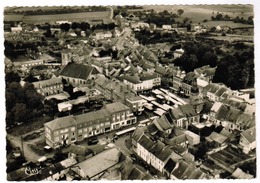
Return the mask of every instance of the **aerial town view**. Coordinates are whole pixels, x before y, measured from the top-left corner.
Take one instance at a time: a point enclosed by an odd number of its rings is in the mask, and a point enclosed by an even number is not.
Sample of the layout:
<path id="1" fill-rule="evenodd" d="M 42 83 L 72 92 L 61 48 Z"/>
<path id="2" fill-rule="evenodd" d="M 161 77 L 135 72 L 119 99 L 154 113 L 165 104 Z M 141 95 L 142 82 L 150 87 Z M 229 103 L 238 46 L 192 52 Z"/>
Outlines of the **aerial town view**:
<path id="1" fill-rule="evenodd" d="M 26 181 L 61 180 L 65 181 L 80 180 L 176 180 L 199 179 L 256 179 L 255 71 L 254 56 L 254 6 L 249 4 L 220 5 L 177 5 L 73 6 L 5 6 L 3 14 L 5 83 L 6 181 Z"/>

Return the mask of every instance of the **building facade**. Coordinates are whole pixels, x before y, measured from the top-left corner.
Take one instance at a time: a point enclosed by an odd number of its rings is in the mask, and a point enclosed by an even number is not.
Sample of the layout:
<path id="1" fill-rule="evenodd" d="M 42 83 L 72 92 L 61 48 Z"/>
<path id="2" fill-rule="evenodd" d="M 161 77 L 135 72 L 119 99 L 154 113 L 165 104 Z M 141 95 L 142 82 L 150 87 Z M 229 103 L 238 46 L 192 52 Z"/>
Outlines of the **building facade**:
<path id="1" fill-rule="evenodd" d="M 136 123 L 136 118 L 133 114 L 130 108 L 121 103 L 117 103 L 107 104 L 103 109 L 83 114 L 75 116 L 68 116 L 60 118 L 55 119 L 49 122 L 44 124 L 46 141 L 46 144 L 53 148 L 56 148 L 62 145 L 67 145 L 84 139 L 93 136 L 113 130 Z"/>
<path id="2" fill-rule="evenodd" d="M 35 89 L 36 89 L 38 93 L 44 96 L 47 96 L 57 94 L 63 92 L 63 86 L 62 79 L 60 78 L 51 78 L 51 79 L 40 81 L 35 82 L 31 83 L 33 84 Z"/>

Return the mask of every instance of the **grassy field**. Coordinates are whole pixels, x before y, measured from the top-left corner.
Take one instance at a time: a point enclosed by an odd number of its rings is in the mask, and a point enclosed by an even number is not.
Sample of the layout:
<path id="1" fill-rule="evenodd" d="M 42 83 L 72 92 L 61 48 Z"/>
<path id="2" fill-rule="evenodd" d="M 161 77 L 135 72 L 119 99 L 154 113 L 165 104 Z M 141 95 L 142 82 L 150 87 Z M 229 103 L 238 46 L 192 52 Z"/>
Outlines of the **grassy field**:
<path id="1" fill-rule="evenodd" d="M 177 18 L 176 21 L 180 21 L 181 22 L 183 18 L 187 17 L 191 19 L 192 22 L 197 23 L 201 22 L 205 19 L 211 20 L 211 16 L 213 15 L 215 16 L 217 12 L 222 13 L 224 14 L 222 15 L 228 15 L 231 17 L 235 17 L 237 16 L 246 18 L 250 16 L 254 15 L 253 10 L 253 6 L 249 5 L 162 5 L 158 6 L 150 5 L 146 5 L 148 6 L 143 6 L 145 10 L 149 9 L 153 9 L 157 11 L 162 11 L 166 10 L 173 13 L 177 13 L 178 8 L 179 9 L 183 9 L 184 11 L 180 18 Z M 214 14 L 211 13 L 215 12 L 214 13 Z"/>
<path id="2" fill-rule="evenodd" d="M 211 27 L 212 26 L 219 26 L 217 25 L 222 26 L 227 26 L 231 28 L 251 28 L 254 26 L 252 25 L 245 24 L 239 23 L 235 23 L 231 21 L 207 21 L 209 22 L 205 22 L 202 24 L 207 25 Z"/>
<path id="3" fill-rule="evenodd" d="M 5 15 L 4 18 L 5 21 L 11 21 L 11 20 L 20 18 L 23 22 L 28 23 L 39 23 L 52 22 L 65 20 L 70 21 L 79 21 L 96 20 L 109 19 L 110 17 L 111 11 L 101 11 L 99 12 L 93 12 L 75 13 L 62 14 L 44 15 L 24 15 L 26 16 L 20 15 Z"/>

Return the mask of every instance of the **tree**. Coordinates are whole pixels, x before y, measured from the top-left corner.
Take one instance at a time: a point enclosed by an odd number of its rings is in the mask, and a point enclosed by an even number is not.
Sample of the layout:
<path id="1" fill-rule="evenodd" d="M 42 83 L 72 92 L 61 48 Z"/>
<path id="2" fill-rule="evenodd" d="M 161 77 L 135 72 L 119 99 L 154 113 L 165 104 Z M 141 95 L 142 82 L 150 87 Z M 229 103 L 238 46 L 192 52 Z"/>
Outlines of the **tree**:
<path id="1" fill-rule="evenodd" d="M 22 122 L 26 121 L 28 113 L 27 113 L 28 111 L 26 105 L 27 104 L 22 103 L 18 103 L 12 108 L 11 112 L 12 112 L 14 116 L 14 120 L 17 122 Z"/>
<path id="2" fill-rule="evenodd" d="M 217 63 L 218 58 L 217 57 L 215 54 L 209 51 L 205 53 L 202 58 L 199 64 L 200 66 L 209 65 L 212 67 L 215 67 Z"/>
<path id="3" fill-rule="evenodd" d="M 71 25 L 67 23 L 64 23 L 60 25 L 60 29 L 63 31 L 68 32 L 70 29 Z"/>
<path id="4" fill-rule="evenodd" d="M 81 22 L 80 27 L 82 31 L 87 31 L 85 30 L 90 29 L 90 24 L 86 22 Z"/>
<path id="5" fill-rule="evenodd" d="M 13 71 L 9 72 L 7 72 L 5 76 L 5 80 L 6 84 L 8 84 L 12 82 L 20 82 L 21 78 L 20 78 L 19 74 Z"/>
<path id="6" fill-rule="evenodd" d="M 184 10 L 182 9 L 178 9 L 177 12 L 180 17 L 184 12 Z"/>
<path id="7" fill-rule="evenodd" d="M 189 57 L 189 66 L 186 70 L 186 72 L 192 71 L 197 67 L 198 63 L 198 59 L 196 55 L 195 54 L 191 54 Z"/>

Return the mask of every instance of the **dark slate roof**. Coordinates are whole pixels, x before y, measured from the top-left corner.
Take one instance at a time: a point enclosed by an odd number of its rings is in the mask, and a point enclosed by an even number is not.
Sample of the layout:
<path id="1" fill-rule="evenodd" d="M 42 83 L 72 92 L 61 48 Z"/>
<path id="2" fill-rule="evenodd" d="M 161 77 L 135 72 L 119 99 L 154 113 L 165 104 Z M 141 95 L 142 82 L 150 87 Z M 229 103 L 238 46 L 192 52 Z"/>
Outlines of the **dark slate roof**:
<path id="1" fill-rule="evenodd" d="M 139 140 L 138 143 L 142 146 L 147 150 L 149 150 L 154 144 L 153 140 L 150 139 L 149 136 L 148 137 L 145 133 Z"/>
<path id="2" fill-rule="evenodd" d="M 180 108 L 175 108 L 171 110 L 171 116 L 175 119 L 179 119 L 185 117 L 185 113 L 184 115 L 182 111 Z"/>
<path id="3" fill-rule="evenodd" d="M 216 96 L 220 97 L 223 93 L 227 91 L 227 88 L 223 87 L 220 88 L 220 90 L 219 88 L 215 94 Z"/>
<path id="4" fill-rule="evenodd" d="M 154 123 L 149 124 L 147 127 L 147 131 L 148 129 L 149 134 L 154 135 L 158 132 L 158 129 Z"/>
<path id="5" fill-rule="evenodd" d="M 204 114 L 209 113 L 213 105 L 213 103 L 209 101 L 206 100 L 204 103 L 202 112 L 200 113 Z"/>
<path id="6" fill-rule="evenodd" d="M 156 74 L 147 74 L 145 75 L 141 75 L 140 78 L 141 81 L 149 80 L 157 78 Z"/>
<path id="7" fill-rule="evenodd" d="M 228 110 L 226 106 L 222 105 L 218 111 L 216 115 L 216 119 L 221 120 L 226 119 L 226 115 L 228 111 Z"/>
<path id="8" fill-rule="evenodd" d="M 175 167 L 176 166 L 176 162 L 175 162 L 170 158 L 165 165 L 164 168 L 168 173 L 171 173 Z"/>
<path id="9" fill-rule="evenodd" d="M 124 80 L 126 80 L 134 84 L 137 84 L 141 82 L 139 77 L 137 76 L 132 76 L 126 75 L 124 76 L 123 76 L 119 79 Z"/>
<path id="10" fill-rule="evenodd" d="M 180 154 L 184 153 L 187 149 L 181 146 L 182 145 L 175 144 L 171 144 L 171 149 L 175 151 L 173 152 L 177 152 L 175 153 Z"/>
<path id="11" fill-rule="evenodd" d="M 236 124 L 238 124 L 244 127 L 249 127 L 255 124 L 255 117 L 253 115 L 242 113 L 239 117 L 236 122 Z"/>
<path id="12" fill-rule="evenodd" d="M 184 104 L 186 105 L 181 105 L 179 108 L 182 110 L 183 114 L 187 117 L 196 116 L 197 114 L 194 108 L 191 104 Z"/>
<path id="13" fill-rule="evenodd" d="M 188 163 L 185 162 L 185 161 L 181 161 L 180 160 L 179 165 L 176 169 L 174 169 L 172 173 L 177 179 L 181 179 L 182 177 L 182 176 L 188 167 L 189 166 Z"/>
<path id="14" fill-rule="evenodd" d="M 191 72 L 187 73 L 183 80 L 183 82 L 188 83 L 188 84 L 195 80 L 196 80 L 196 76 L 194 72 Z"/>
<path id="15" fill-rule="evenodd" d="M 156 145 L 152 146 L 152 148 L 150 150 L 151 153 L 157 157 L 158 155 L 159 154 L 160 154 L 165 147 L 165 144 L 162 142 L 158 140 L 155 144 Z"/>
<path id="16" fill-rule="evenodd" d="M 232 108 L 230 108 L 226 114 L 225 119 L 226 119 L 231 122 L 236 122 L 239 117 L 240 116 L 242 112 L 240 110 Z"/>
<path id="17" fill-rule="evenodd" d="M 247 139 L 248 142 L 251 143 L 255 141 L 256 139 L 256 128 L 254 127 L 251 128 L 246 130 L 241 133 L 241 137 L 242 136 Z"/>
<path id="18" fill-rule="evenodd" d="M 188 174 L 188 179 L 202 179 L 206 177 L 206 174 L 203 172 L 202 172 L 200 168 L 197 168 L 193 171 L 192 172 L 189 176 Z"/>
<path id="19" fill-rule="evenodd" d="M 132 135 L 132 139 L 135 139 L 133 140 L 138 141 L 144 133 L 144 131 L 142 127 L 137 127 L 135 131 L 134 131 Z"/>
<path id="20" fill-rule="evenodd" d="M 167 69 L 167 68 L 157 65 L 155 68 L 155 72 L 156 72 L 162 75 L 166 75 L 168 70 Z"/>
<path id="21" fill-rule="evenodd" d="M 165 161 L 170 157 L 173 152 L 173 150 L 169 147 L 165 147 L 167 148 L 163 149 L 161 153 L 157 156 L 160 160 L 164 162 Z"/>
<path id="22" fill-rule="evenodd" d="M 172 127 L 168 121 L 166 117 L 162 116 L 163 117 L 157 118 L 155 119 L 154 123 L 157 127 L 158 124 L 160 126 L 157 128 L 161 128 L 162 132 L 163 131 L 173 128 Z"/>
<path id="23" fill-rule="evenodd" d="M 71 62 L 72 63 L 68 63 L 63 69 L 60 74 L 61 76 L 65 76 L 73 78 L 77 78 L 87 80 L 90 75 L 90 74 L 94 74 L 98 71 L 94 71 L 96 70 L 95 67 L 90 66 L 86 65 L 73 63 Z"/>

